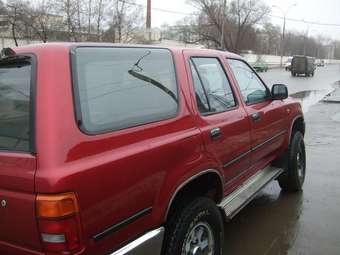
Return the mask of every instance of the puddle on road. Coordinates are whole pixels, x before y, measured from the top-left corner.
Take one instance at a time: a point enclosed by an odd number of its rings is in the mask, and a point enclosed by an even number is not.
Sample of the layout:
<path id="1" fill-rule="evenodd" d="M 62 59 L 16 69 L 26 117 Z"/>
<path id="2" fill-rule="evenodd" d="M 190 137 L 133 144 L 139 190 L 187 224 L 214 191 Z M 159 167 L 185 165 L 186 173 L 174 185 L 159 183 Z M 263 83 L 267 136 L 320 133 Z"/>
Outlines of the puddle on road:
<path id="1" fill-rule="evenodd" d="M 332 87 L 327 88 L 329 89 L 320 90 L 316 90 L 302 91 L 295 93 L 294 93 L 289 96 L 297 100 L 301 103 L 303 111 L 305 114 L 310 108 L 310 107 L 322 100 L 325 96 L 332 92 L 335 89 Z"/>
<path id="2" fill-rule="evenodd" d="M 335 114 L 331 117 L 333 121 L 340 122 L 340 113 L 336 113 L 338 114 Z"/>
<path id="3" fill-rule="evenodd" d="M 293 245 L 297 237 L 301 230 L 299 220 L 303 212 L 303 205 L 309 203 L 303 199 L 303 192 L 291 194 L 283 193 L 276 183 L 272 183 L 260 192 L 249 205 L 240 212 L 233 220 L 226 224 L 225 229 L 225 240 L 224 244 L 225 254 L 276 254 L 287 254 Z"/>

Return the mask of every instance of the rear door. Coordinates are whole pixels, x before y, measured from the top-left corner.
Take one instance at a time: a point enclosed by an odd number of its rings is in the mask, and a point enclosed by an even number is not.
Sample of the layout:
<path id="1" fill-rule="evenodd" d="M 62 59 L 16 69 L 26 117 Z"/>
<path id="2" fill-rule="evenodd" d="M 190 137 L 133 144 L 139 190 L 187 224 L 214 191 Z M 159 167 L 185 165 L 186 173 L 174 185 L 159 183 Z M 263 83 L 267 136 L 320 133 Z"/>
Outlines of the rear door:
<path id="1" fill-rule="evenodd" d="M 250 127 L 245 110 L 238 103 L 239 99 L 228 79 L 222 60 L 217 56 L 206 55 L 198 56 L 185 50 L 185 56 L 189 73 L 189 80 L 191 80 L 192 86 L 197 112 L 197 119 L 198 125 L 201 130 L 208 153 L 214 158 L 218 160 L 220 165 L 224 169 L 225 181 L 230 185 L 226 185 L 227 188 L 250 166 L 250 161 L 248 153 L 250 148 Z"/>
<path id="2" fill-rule="evenodd" d="M 285 122 L 286 115 L 283 106 L 283 101 L 281 100 L 272 101 L 270 93 L 267 87 L 247 63 L 239 59 L 227 59 L 230 65 L 240 91 L 245 108 L 248 114 L 251 125 L 252 149 L 251 147 L 252 155 L 252 165 L 255 166 L 258 164 L 265 163 L 270 156 L 282 145 L 286 131 Z"/>
<path id="3" fill-rule="evenodd" d="M 22 248 L 29 250 L 40 250 L 40 243 L 35 216 L 34 176 L 36 168 L 36 159 L 34 155 L 34 113 L 33 72 L 34 70 L 31 57 L 19 56 L 0 60 L 0 198 L 1 202 L 0 211 L 0 254 L 14 254 L 13 247 Z"/>

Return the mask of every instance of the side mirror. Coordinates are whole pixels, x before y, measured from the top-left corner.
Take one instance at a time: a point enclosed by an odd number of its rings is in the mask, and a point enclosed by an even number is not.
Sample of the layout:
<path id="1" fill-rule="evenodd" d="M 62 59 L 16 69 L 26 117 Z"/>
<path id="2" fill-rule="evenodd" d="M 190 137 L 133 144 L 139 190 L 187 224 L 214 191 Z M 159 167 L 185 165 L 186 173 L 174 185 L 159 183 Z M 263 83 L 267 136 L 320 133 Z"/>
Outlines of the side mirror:
<path id="1" fill-rule="evenodd" d="M 273 101 L 274 100 L 282 100 L 287 98 L 288 96 L 288 89 L 286 85 L 280 84 L 274 84 L 272 87 L 271 93 Z"/>

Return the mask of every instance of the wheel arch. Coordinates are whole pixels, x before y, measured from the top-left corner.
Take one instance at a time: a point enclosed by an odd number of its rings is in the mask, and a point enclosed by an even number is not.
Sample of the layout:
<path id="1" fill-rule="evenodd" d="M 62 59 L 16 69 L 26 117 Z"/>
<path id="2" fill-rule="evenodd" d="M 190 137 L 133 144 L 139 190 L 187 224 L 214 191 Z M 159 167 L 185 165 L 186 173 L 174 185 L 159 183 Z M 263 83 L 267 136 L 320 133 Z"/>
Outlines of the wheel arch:
<path id="1" fill-rule="evenodd" d="M 300 131 L 303 135 L 304 137 L 305 133 L 305 123 L 304 119 L 302 115 L 299 115 L 295 117 L 292 122 L 289 135 L 289 141 L 291 140 L 291 136 L 295 133 L 293 132 Z"/>
<path id="2" fill-rule="evenodd" d="M 294 117 L 290 123 L 289 129 L 288 129 L 286 138 L 284 144 L 283 148 L 284 148 L 283 152 L 284 152 L 288 149 L 291 139 L 291 138 L 295 131 L 300 131 L 303 135 L 304 137 L 305 131 L 305 125 L 304 118 L 302 114 L 298 114 L 298 115 Z"/>
<path id="3" fill-rule="evenodd" d="M 164 216 L 164 221 L 165 223 L 171 213 L 172 209 L 176 207 L 181 200 L 186 197 L 191 197 L 203 195 L 212 198 L 218 204 L 222 199 L 224 190 L 223 186 L 224 180 L 221 174 L 218 170 L 214 169 L 208 169 L 195 174 L 188 178 L 179 185 L 172 194 L 166 209 Z"/>
<path id="4" fill-rule="evenodd" d="M 285 165 L 287 161 L 287 154 L 292 136 L 296 131 L 300 131 L 304 137 L 305 131 L 305 124 L 304 119 L 302 114 L 299 114 L 291 121 L 284 143 L 280 152 L 277 158 L 273 161 L 273 165 L 278 166 L 276 167 L 281 167 L 285 168 Z"/>

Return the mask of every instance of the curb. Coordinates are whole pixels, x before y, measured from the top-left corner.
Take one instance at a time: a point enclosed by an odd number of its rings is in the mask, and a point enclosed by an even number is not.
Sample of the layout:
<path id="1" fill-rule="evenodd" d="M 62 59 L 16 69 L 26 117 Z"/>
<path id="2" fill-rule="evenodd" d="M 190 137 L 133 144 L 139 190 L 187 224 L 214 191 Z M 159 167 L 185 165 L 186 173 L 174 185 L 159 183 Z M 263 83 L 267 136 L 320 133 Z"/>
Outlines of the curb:
<path id="1" fill-rule="evenodd" d="M 331 103 L 340 103 L 340 87 L 335 87 L 337 86 L 340 84 L 340 81 L 338 81 L 334 83 L 335 86 L 334 85 L 334 90 L 328 94 L 321 100 L 322 102 Z M 336 94 L 338 95 L 333 95 Z"/>

